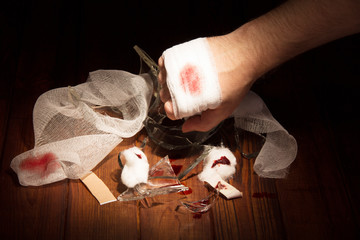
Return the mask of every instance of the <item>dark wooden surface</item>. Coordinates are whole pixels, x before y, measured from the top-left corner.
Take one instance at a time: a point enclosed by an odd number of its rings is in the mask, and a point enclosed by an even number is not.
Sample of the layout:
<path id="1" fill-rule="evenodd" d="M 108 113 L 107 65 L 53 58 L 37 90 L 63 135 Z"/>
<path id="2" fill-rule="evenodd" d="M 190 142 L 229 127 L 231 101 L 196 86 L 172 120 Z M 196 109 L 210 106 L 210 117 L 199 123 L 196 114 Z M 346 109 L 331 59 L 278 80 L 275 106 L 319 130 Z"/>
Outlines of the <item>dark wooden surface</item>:
<path id="1" fill-rule="evenodd" d="M 178 210 L 179 203 L 163 196 L 156 199 L 157 204 L 145 209 L 139 202 L 121 203 L 117 202 L 101 206 L 79 180 L 67 180 L 40 187 L 23 187 L 19 185 L 16 175 L 9 167 L 11 161 L 16 155 L 33 148 L 32 109 L 38 96 L 49 89 L 71 85 L 76 85 L 85 81 L 89 71 L 100 69 L 119 69 L 137 73 L 140 61 L 132 48 L 136 43 L 156 59 L 165 48 L 196 37 L 223 34 L 279 4 L 279 1 L 183 1 L 176 6 L 170 5 L 168 1 L 159 2 L 149 1 L 45 1 L 8 1 L 0 3 L 0 148 L 1 152 L 0 173 L 0 239 L 359 239 L 360 203 L 359 186 L 360 182 L 359 135 L 359 99 L 360 62 L 359 35 L 348 37 L 310 51 L 284 64 L 262 78 L 254 86 L 254 91 L 260 94 L 277 120 L 297 139 L 299 151 L 287 178 L 278 180 L 259 178 L 252 170 L 253 159 L 242 158 L 239 151 L 250 152 L 259 148 L 258 138 L 248 134 L 241 137 L 241 146 L 234 146 L 232 132 L 225 127 L 222 133 L 234 151 L 238 162 L 236 174 L 231 183 L 245 193 L 243 198 L 229 201 L 220 198 L 208 213 L 199 216 Z M 143 131 L 137 135 L 124 141 L 110 153 L 94 171 L 108 185 L 115 195 L 119 195 L 117 153 L 145 136 Z M 144 148 L 152 164 L 165 155 L 156 145 L 150 143 Z M 189 150 L 181 159 L 187 160 L 198 153 Z"/>

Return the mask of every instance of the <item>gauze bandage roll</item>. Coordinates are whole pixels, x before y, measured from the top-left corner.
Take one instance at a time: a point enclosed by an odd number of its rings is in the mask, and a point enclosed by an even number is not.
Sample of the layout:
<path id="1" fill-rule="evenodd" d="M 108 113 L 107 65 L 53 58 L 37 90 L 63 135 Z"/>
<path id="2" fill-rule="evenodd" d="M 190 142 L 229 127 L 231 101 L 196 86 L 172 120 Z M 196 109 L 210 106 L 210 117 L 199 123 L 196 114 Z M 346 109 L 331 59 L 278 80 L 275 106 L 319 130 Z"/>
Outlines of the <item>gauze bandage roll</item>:
<path id="1" fill-rule="evenodd" d="M 128 72 L 116 70 L 99 70 L 90 73 L 86 82 L 72 87 L 66 87 L 53 89 L 46 92 L 37 99 L 33 112 L 33 118 L 35 142 L 34 148 L 15 157 L 11 163 L 11 167 L 17 174 L 21 185 L 37 186 L 59 181 L 66 178 L 75 179 L 84 178 L 100 162 L 125 138 L 132 137 L 143 128 L 143 122 L 146 118 L 153 90 L 151 77 L 147 74 L 141 75 L 135 75 Z"/>
<path id="2" fill-rule="evenodd" d="M 163 55 L 166 71 L 166 81 L 171 97 L 175 117 L 178 119 L 191 116 L 202 112 L 208 109 L 214 109 L 221 103 L 221 92 L 218 80 L 218 75 L 211 51 L 206 38 L 199 38 L 182 44 L 180 44 L 166 50 Z"/>
<path id="3" fill-rule="evenodd" d="M 250 91 L 242 101 L 233 114 L 235 122 L 235 127 L 251 132 L 259 134 L 266 134 L 266 140 L 254 163 L 253 169 L 260 177 L 279 178 L 284 178 L 287 174 L 289 166 L 294 160 L 297 154 L 297 143 L 294 137 L 288 133 L 286 129 L 274 118 L 264 102 L 258 95 Z"/>
<path id="4" fill-rule="evenodd" d="M 121 156 L 120 157 L 122 162 L 125 163 L 121 176 L 122 183 L 128 187 L 128 188 L 132 188 L 136 185 L 140 183 L 146 183 L 148 179 L 149 166 L 148 161 L 146 156 L 140 149 L 136 147 L 133 147 L 128 149 L 121 152 Z"/>

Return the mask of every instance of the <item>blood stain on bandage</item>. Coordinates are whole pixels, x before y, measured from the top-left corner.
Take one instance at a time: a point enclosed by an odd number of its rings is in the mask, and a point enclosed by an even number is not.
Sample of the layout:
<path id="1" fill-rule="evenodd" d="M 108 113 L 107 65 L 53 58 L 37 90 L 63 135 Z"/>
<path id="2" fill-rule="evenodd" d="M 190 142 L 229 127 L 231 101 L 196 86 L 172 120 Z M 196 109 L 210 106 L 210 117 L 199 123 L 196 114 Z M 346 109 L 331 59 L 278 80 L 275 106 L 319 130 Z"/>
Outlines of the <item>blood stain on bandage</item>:
<path id="1" fill-rule="evenodd" d="M 219 164 L 221 164 L 230 165 L 230 161 L 229 160 L 226 156 L 223 156 L 219 159 L 214 161 L 212 166 L 210 167 L 212 168 Z"/>
<path id="2" fill-rule="evenodd" d="M 193 95 L 199 94 L 201 91 L 200 77 L 200 73 L 197 67 L 193 65 L 189 64 L 188 64 L 183 67 L 183 68 L 180 73 L 180 83 L 182 87 L 185 92 L 188 92 Z"/>
<path id="3" fill-rule="evenodd" d="M 30 157 L 22 161 L 19 167 L 22 170 L 35 172 L 41 176 L 42 177 L 46 177 L 53 172 L 58 168 L 62 166 L 56 161 L 56 156 L 52 153 L 45 153 L 45 154 L 35 157 Z"/>
<path id="4" fill-rule="evenodd" d="M 222 189 L 226 190 L 227 189 L 226 185 L 223 184 L 219 181 L 217 185 L 216 184 L 216 189 L 220 190 L 224 190 Z"/>

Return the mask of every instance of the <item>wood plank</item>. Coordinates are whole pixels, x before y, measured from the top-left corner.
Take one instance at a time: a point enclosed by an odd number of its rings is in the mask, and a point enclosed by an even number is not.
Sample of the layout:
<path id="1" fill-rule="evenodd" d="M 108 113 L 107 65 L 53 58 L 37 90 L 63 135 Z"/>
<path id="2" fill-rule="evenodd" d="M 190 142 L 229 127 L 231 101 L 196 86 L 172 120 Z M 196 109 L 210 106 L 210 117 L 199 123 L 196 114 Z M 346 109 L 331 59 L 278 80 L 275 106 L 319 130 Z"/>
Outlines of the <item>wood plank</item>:
<path id="1" fill-rule="evenodd" d="M 48 237 L 57 239 L 61 237 L 64 231 L 62 222 L 64 221 L 66 205 L 67 191 L 66 182 L 57 183 L 41 187 L 23 187 L 19 185 L 16 175 L 9 167 L 12 158 L 21 153 L 32 148 L 34 143 L 31 116 L 29 112 L 33 108 L 25 105 L 32 105 L 34 102 L 34 97 L 26 97 L 24 92 L 19 91 L 22 95 L 21 101 L 14 101 L 21 114 L 14 109 L 14 114 L 10 117 L 5 146 L 3 162 L 1 170 L 1 182 L 2 186 L 0 190 L 1 214 L 0 218 L 1 226 L 0 230 L 1 234 L 6 239 L 17 239 L 34 237 L 38 239 L 43 239 Z M 18 116 L 15 119 L 14 115 Z"/>
<path id="2" fill-rule="evenodd" d="M 98 238 L 112 239 L 120 238 L 139 239 L 137 216 L 137 206 L 136 201 L 126 202 L 114 202 L 103 205 L 99 205 L 98 201 L 94 198 L 85 186 L 78 180 L 71 180 L 69 188 L 69 200 L 67 213 L 67 217 L 65 223 L 65 239 L 100 239 Z M 118 163 L 117 156 L 120 151 L 132 146 L 136 138 L 134 137 L 125 140 L 108 155 L 93 171 L 109 188 L 116 198 L 121 192 L 125 190 L 122 186 L 120 178 L 121 171 Z"/>
<path id="3" fill-rule="evenodd" d="M 93 14 L 88 12 L 87 3 L 74 3 L 64 2 L 62 6 L 62 17 L 59 28 L 60 33 L 56 65 L 57 73 L 55 87 L 63 87 L 67 85 L 74 85 L 85 82 L 90 71 L 109 68 L 108 64 L 114 63 L 114 59 L 109 55 L 114 54 L 114 43 L 110 44 L 101 44 L 102 40 L 106 42 L 111 39 L 104 35 L 98 34 L 102 27 L 97 28 L 95 27 L 101 20 L 97 7 L 90 9 L 96 11 Z M 65 239 L 114 239 L 121 238 L 138 239 L 137 207 L 136 202 L 126 202 L 128 203 L 114 202 L 100 206 L 98 202 L 91 194 L 85 186 L 78 180 L 71 180 L 69 183 L 69 194 L 64 233 Z M 133 144 L 136 138 L 126 139 L 104 159 L 98 165 L 93 171 L 109 188 L 116 198 L 123 190 L 119 184 L 120 170 L 117 159 L 117 154 L 123 149 Z M 128 61 L 125 57 L 121 59 Z"/>
<path id="4" fill-rule="evenodd" d="M 275 239 L 285 239 L 285 234 L 282 221 L 282 216 L 281 212 L 275 184 L 276 180 L 261 178 L 253 171 L 254 158 L 248 159 L 241 156 L 240 152 L 249 153 L 256 152 L 261 149 L 262 143 L 261 138 L 253 134 L 247 133 L 240 134 L 240 144 L 239 148 L 236 152 L 236 156 L 238 160 L 237 170 L 235 176 L 230 182 L 234 186 L 243 191 L 243 198 L 232 200 L 227 200 L 221 199 L 213 210 L 214 220 L 214 225 L 217 239 L 262 239 L 266 238 Z"/>
<path id="5" fill-rule="evenodd" d="M 339 161 L 337 148 L 333 141 L 332 131 L 326 118 L 322 115 L 324 109 L 319 98 L 325 90 L 331 87 L 332 76 L 324 76 L 325 72 L 315 69 L 299 72 L 299 67 L 311 65 L 315 68 L 319 65 L 309 59 L 315 58 L 312 52 L 287 64 L 286 68 L 280 69 L 273 75 L 275 83 L 284 82 L 280 79 L 289 79 L 288 83 L 272 86 L 267 85 L 267 92 L 263 93 L 269 101 L 271 106 L 275 106 L 275 113 L 280 113 L 279 121 L 289 124 L 287 128 L 297 139 L 299 149 L 297 158 L 290 168 L 290 173 L 287 178 L 276 182 L 283 219 L 288 239 L 299 239 L 314 238 L 318 239 L 337 238 L 353 238 L 358 235 L 356 219 L 353 214 L 353 207 L 350 202 Z M 322 85 L 324 79 L 329 86 Z M 284 89 L 289 89 L 287 93 L 284 94 Z"/>
<path id="6" fill-rule="evenodd" d="M 1 168 L 1 202 L 1 235 L 6 239 L 15 239 L 34 238 L 39 239 L 52 238 L 56 239 L 64 237 L 64 224 L 67 200 L 67 181 L 61 182 L 41 187 L 23 187 L 19 185 L 16 175 L 9 167 L 12 158 L 25 151 L 32 149 L 34 145 L 34 138 L 32 122 L 32 110 L 38 96 L 49 88 L 51 80 L 51 75 L 54 65 L 56 42 L 56 37 L 53 30 L 57 10 L 56 2 L 44 4 L 48 11 L 44 11 L 35 4 L 29 8 L 17 9 L 14 13 L 19 19 L 17 44 L 15 51 L 19 57 L 12 67 L 16 69 L 16 78 L 14 77 L 14 91 L 11 97 L 12 104 L 11 113 L 8 119 L 7 132 Z"/>

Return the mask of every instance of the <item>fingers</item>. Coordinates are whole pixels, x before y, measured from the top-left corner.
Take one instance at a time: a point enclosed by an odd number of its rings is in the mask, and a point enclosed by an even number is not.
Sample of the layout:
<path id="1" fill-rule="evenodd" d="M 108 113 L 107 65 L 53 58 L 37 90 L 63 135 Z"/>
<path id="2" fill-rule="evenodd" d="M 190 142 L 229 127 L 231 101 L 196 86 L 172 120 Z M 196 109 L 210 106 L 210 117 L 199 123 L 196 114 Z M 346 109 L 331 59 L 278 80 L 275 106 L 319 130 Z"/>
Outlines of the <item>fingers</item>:
<path id="1" fill-rule="evenodd" d="M 168 101 L 164 103 L 164 107 L 167 117 L 172 120 L 176 120 L 176 118 L 174 114 L 173 107 L 171 100 Z"/>
<path id="2" fill-rule="evenodd" d="M 176 120 L 173 109 L 172 101 L 171 100 L 171 96 L 168 88 L 166 82 L 166 71 L 163 57 L 161 56 L 158 60 L 159 70 L 158 81 L 160 85 L 161 83 L 160 98 L 161 100 L 164 104 L 164 109 L 168 118 L 172 120 Z"/>
<path id="3" fill-rule="evenodd" d="M 159 70 L 158 81 L 161 85 L 164 85 L 166 82 L 166 71 L 164 63 L 164 60 L 162 56 L 158 59 Z"/>
<path id="4" fill-rule="evenodd" d="M 171 96 L 169 91 L 166 85 L 165 86 L 164 84 L 160 90 L 160 98 L 163 103 L 164 103 L 172 98 L 171 97 Z"/>
<path id="5" fill-rule="evenodd" d="M 196 131 L 205 132 L 210 130 L 216 126 L 223 120 L 226 119 L 222 117 L 225 115 L 220 113 L 216 110 L 206 110 L 208 111 L 204 111 L 201 115 L 197 115 L 192 117 L 185 121 L 185 122 L 182 127 L 182 131 L 185 133 L 186 132 Z"/>
<path id="6" fill-rule="evenodd" d="M 170 100 L 171 97 L 166 83 L 166 72 L 164 64 L 164 60 L 162 56 L 161 56 L 158 61 L 159 67 L 158 81 L 161 86 L 160 95 L 160 97 L 161 101 L 165 103 L 166 101 Z"/>

